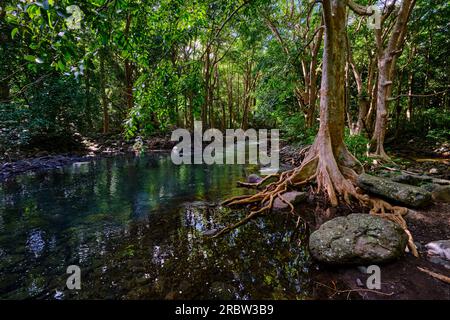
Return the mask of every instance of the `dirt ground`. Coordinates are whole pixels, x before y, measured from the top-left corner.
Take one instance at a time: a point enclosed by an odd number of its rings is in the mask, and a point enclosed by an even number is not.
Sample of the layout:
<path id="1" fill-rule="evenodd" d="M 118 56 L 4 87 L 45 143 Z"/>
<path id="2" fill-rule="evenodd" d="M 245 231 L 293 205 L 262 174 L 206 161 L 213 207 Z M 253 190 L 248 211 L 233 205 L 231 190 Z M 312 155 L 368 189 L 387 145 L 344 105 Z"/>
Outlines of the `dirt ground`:
<path id="1" fill-rule="evenodd" d="M 422 268 L 445 276 L 450 277 L 450 270 L 441 265 L 428 261 L 425 245 L 432 241 L 450 239 L 450 203 L 435 203 L 428 207 L 409 211 L 405 219 L 417 245 L 420 257 L 416 258 L 408 253 L 401 259 L 381 266 L 381 290 L 368 290 L 365 285 L 368 276 L 363 269 L 356 267 L 349 267 L 333 268 L 321 265 L 317 265 L 313 274 L 316 292 L 317 296 L 326 299 L 411 300 L 450 300 L 450 284 L 441 281 L 418 269 Z M 450 179 L 450 156 L 448 145 L 440 146 L 423 144 L 417 149 L 417 144 L 412 143 L 408 146 L 404 146 L 396 156 L 409 160 L 404 168 L 411 172 L 433 175 L 437 178 Z M 316 227 L 330 218 L 326 212 L 322 217 L 316 217 Z M 335 215 L 345 214 L 345 208 L 337 208 Z"/>
<path id="2" fill-rule="evenodd" d="M 420 257 L 416 258 L 410 254 L 397 261 L 381 266 L 381 290 L 368 291 L 365 285 L 368 275 L 357 267 L 349 267 L 333 268 L 320 265 L 313 274 L 316 293 L 319 297 L 326 299 L 363 299 L 376 300 L 381 299 L 408 300 L 412 299 L 429 300 L 450 300 L 450 284 L 441 281 L 418 269 L 420 267 L 450 277 L 450 270 L 441 265 L 430 262 L 426 259 L 426 250 L 424 245 L 432 241 L 444 239 L 450 239 L 450 204 L 439 203 L 424 209 L 411 212 L 407 217 L 408 226 L 418 246 Z"/>

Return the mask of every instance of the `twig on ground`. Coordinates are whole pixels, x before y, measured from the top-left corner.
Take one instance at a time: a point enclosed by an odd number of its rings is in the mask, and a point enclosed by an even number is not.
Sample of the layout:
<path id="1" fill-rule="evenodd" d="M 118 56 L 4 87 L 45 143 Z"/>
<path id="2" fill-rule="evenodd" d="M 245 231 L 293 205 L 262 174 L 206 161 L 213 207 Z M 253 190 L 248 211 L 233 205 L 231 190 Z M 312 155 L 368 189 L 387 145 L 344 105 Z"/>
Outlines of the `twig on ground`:
<path id="1" fill-rule="evenodd" d="M 437 273 L 436 273 L 425 268 L 417 267 L 419 270 L 425 273 L 426 273 L 434 278 L 435 278 L 448 284 L 450 284 L 450 277 Z"/>

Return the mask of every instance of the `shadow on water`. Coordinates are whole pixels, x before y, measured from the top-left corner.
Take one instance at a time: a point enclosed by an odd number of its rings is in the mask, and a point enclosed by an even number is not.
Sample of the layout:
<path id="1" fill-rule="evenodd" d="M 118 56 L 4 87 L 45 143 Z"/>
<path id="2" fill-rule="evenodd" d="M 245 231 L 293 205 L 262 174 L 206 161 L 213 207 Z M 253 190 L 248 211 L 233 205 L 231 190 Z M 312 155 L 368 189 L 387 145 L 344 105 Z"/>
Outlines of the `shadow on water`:
<path id="1" fill-rule="evenodd" d="M 219 239 L 210 239 L 207 235 L 228 223 L 242 218 L 245 213 L 222 208 L 216 204 L 227 197 L 240 194 L 245 190 L 234 187 L 236 182 L 259 168 L 240 165 L 174 166 L 166 153 L 139 157 L 118 157 L 83 163 L 77 163 L 59 170 L 21 176 L 0 185 L 0 299 L 25 298 L 71 299 L 90 298 L 160 299 L 217 298 L 225 299 L 308 298 L 311 294 L 308 272 L 309 259 L 298 232 L 294 232 L 296 223 L 287 215 L 279 214 L 257 219 Z M 81 291 L 66 289 L 66 268 L 73 264 L 81 266 Z"/>

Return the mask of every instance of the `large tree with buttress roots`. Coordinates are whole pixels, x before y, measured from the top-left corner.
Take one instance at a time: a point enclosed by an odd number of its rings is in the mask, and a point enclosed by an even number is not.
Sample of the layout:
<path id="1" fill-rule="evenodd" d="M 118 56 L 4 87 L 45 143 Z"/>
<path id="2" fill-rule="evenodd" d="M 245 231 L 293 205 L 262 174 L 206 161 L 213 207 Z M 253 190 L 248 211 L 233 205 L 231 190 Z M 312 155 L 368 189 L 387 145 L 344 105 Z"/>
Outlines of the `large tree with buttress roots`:
<path id="1" fill-rule="evenodd" d="M 317 193 L 324 193 L 332 206 L 336 206 L 341 202 L 359 201 L 362 205 L 370 207 L 372 214 L 376 214 L 400 224 L 409 235 L 409 246 L 415 255 L 417 252 L 405 222 L 402 216 L 407 212 L 406 208 L 393 206 L 382 200 L 365 194 L 356 187 L 356 178 L 363 172 L 363 168 L 359 161 L 349 152 L 344 142 L 345 112 L 345 94 L 344 90 L 345 76 L 346 46 L 346 15 L 348 7 L 359 14 L 365 14 L 365 8 L 351 1 L 341 0 L 322 0 L 322 5 L 325 33 L 320 98 L 320 127 L 314 142 L 306 152 L 304 159 L 300 166 L 280 174 L 269 175 L 257 183 L 244 184 L 248 187 L 255 187 L 260 189 L 256 194 L 239 196 L 224 201 L 224 205 L 232 206 L 245 205 L 250 205 L 251 211 L 245 218 L 235 224 L 221 230 L 216 237 L 245 223 L 256 216 L 271 209 L 276 198 L 288 204 L 293 212 L 295 207 L 283 198 L 283 193 L 298 188 L 315 181 L 317 186 Z M 276 178 L 275 182 L 268 183 L 272 178 Z"/>

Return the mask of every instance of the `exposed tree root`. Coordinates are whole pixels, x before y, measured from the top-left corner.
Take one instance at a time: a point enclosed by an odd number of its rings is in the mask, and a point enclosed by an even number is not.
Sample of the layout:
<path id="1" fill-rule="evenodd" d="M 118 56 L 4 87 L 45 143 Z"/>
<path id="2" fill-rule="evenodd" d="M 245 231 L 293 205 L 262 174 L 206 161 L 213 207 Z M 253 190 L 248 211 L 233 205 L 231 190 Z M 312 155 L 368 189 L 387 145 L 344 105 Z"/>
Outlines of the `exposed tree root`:
<path id="1" fill-rule="evenodd" d="M 349 204 L 354 200 L 358 201 L 361 205 L 371 208 L 370 213 L 392 221 L 400 225 L 408 235 L 408 245 L 413 255 L 419 256 L 403 216 L 407 213 L 407 208 L 393 206 L 383 200 L 362 193 L 362 191 L 355 187 L 358 174 L 364 172 L 361 164 L 349 153 L 345 147 L 337 151 L 339 164 L 335 158 L 330 145 L 326 143 L 315 143 L 310 149 L 301 166 L 277 175 L 268 176 L 258 183 L 241 185 L 259 188 L 272 177 L 278 176 L 278 180 L 269 184 L 262 190 L 252 195 L 237 196 L 226 200 L 221 204 L 228 206 L 250 206 L 251 210 L 245 218 L 233 225 L 226 227 L 213 237 L 218 237 L 244 224 L 255 217 L 271 210 L 276 197 L 289 206 L 291 213 L 295 212 L 292 204 L 283 198 L 282 194 L 290 190 L 299 188 L 315 180 L 317 184 L 317 193 L 324 192 L 327 196 L 332 206 L 337 206 L 342 199 Z"/>
<path id="2" fill-rule="evenodd" d="M 277 173 L 273 174 L 268 175 L 262 179 L 258 182 L 254 183 L 244 182 L 237 182 L 238 185 L 244 187 L 253 188 L 257 188 L 264 184 L 265 182 L 274 177 L 278 177 L 280 175 Z"/>
<path id="3" fill-rule="evenodd" d="M 417 267 L 419 270 L 425 273 L 426 273 L 434 278 L 435 278 L 444 282 L 448 284 L 450 284 L 450 277 L 437 273 L 431 271 L 425 268 Z"/>

